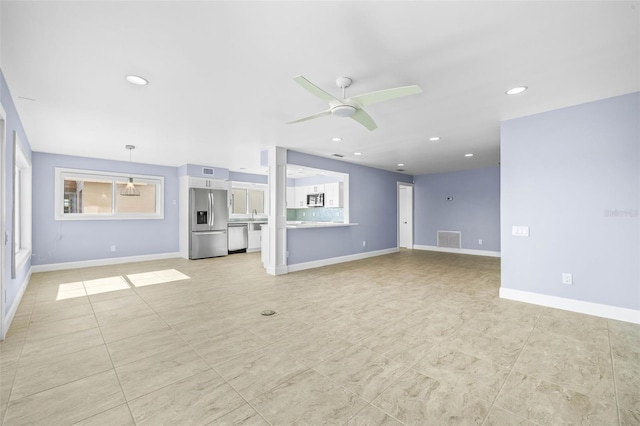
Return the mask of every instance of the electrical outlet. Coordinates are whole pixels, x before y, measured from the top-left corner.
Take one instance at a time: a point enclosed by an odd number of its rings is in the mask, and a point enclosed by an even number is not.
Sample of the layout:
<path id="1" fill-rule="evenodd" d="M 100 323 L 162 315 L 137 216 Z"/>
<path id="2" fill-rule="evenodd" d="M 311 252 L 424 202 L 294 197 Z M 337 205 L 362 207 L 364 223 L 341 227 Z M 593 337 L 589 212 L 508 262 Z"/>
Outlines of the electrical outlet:
<path id="1" fill-rule="evenodd" d="M 527 226 L 512 226 L 512 236 L 525 237 L 529 237 L 529 227 Z"/>
<path id="2" fill-rule="evenodd" d="M 312 212 L 312 216 L 316 217 L 315 216 L 315 212 L 316 211 Z"/>
<path id="3" fill-rule="evenodd" d="M 114 245 L 113 244 L 110 248 L 111 252 L 116 252 L 116 246 Z"/>
<path id="4" fill-rule="evenodd" d="M 481 239 L 479 239 L 478 242 L 479 245 L 482 245 L 483 244 L 483 240 Z"/>
<path id="5" fill-rule="evenodd" d="M 303 217 L 307 215 L 306 214 L 305 212 L 302 212 L 302 215 Z"/>
<path id="6" fill-rule="evenodd" d="M 566 285 L 572 285 L 572 274 L 570 273 L 562 273 L 562 283 Z"/>
<path id="7" fill-rule="evenodd" d="M 362 244 L 363 247 L 366 247 L 366 241 L 363 241 Z"/>

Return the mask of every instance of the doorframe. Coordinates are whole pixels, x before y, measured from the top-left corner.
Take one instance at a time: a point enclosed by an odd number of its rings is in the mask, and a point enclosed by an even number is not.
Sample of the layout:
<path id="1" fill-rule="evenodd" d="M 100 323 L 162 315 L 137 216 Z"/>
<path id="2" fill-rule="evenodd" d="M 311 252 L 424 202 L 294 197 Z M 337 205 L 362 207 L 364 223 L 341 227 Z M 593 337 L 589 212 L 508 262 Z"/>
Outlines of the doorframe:
<path id="1" fill-rule="evenodd" d="M 6 291 L 5 286 L 6 264 L 5 260 L 6 251 L 5 247 L 6 241 L 6 227 L 5 196 L 6 176 L 5 172 L 7 155 L 6 146 L 7 125 L 5 109 L 0 104 L 0 120 L 3 124 L 0 128 L 0 218 L 0 263 L 1 261 L 0 274 L 0 342 L 5 338 L 5 317 Z"/>
<path id="2" fill-rule="evenodd" d="M 411 189 L 411 207 L 410 211 L 411 223 L 411 240 L 409 246 L 410 249 L 413 249 L 414 245 L 415 219 L 414 221 L 414 202 L 415 198 L 414 189 L 414 184 L 405 182 L 397 182 L 397 248 L 400 249 L 400 227 L 401 217 L 400 213 L 401 207 L 401 200 L 400 195 L 401 187 L 406 187 Z"/>

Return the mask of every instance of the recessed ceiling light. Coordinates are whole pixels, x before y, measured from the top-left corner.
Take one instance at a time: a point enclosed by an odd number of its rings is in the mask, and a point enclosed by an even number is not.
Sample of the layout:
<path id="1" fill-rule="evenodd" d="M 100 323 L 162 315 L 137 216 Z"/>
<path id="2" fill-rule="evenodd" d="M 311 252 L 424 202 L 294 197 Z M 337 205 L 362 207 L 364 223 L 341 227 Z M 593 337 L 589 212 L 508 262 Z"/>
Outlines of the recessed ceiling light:
<path id="1" fill-rule="evenodd" d="M 465 154 L 465 157 L 472 157 L 475 155 L 472 153 L 469 153 Z"/>
<path id="2" fill-rule="evenodd" d="M 437 136 L 429 138 L 430 141 L 439 141 L 440 139 L 440 137 Z"/>
<path id="3" fill-rule="evenodd" d="M 402 163 L 398 163 L 397 165 L 398 167 L 402 167 L 406 164 Z"/>
<path id="4" fill-rule="evenodd" d="M 337 142 L 343 141 L 342 140 L 342 138 L 340 137 L 334 137 L 333 136 L 332 141 Z"/>
<path id="5" fill-rule="evenodd" d="M 134 75 L 126 75 L 126 80 L 131 83 L 136 85 L 140 85 L 144 86 L 149 84 L 149 81 L 142 77 Z"/>
<path id="6" fill-rule="evenodd" d="M 355 157 L 356 156 L 358 156 L 362 155 L 362 152 L 354 152 Z"/>
<path id="7" fill-rule="evenodd" d="M 519 86 L 510 89 L 505 92 L 506 94 L 510 95 L 514 95 L 519 94 L 527 90 L 529 88 L 526 86 Z"/>

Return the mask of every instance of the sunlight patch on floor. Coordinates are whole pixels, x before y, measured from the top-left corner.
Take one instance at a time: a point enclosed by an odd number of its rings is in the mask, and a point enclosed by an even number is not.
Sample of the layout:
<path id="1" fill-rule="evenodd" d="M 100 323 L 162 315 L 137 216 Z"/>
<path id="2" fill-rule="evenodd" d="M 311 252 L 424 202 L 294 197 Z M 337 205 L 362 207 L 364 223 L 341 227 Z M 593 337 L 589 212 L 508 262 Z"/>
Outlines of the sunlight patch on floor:
<path id="1" fill-rule="evenodd" d="M 127 279 L 136 287 L 140 287 L 165 283 L 189 279 L 190 277 L 174 269 L 169 269 L 165 270 L 155 271 L 127 275 Z"/>
<path id="2" fill-rule="evenodd" d="M 152 285 L 161 284 L 190 279 L 191 278 L 175 269 L 168 269 L 128 275 L 125 276 L 115 276 L 83 281 L 59 284 L 56 299 L 57 301 L 123 290 L 127 290 L 131 288 L 130 282 L 134 287 L 140 287 Z"/>

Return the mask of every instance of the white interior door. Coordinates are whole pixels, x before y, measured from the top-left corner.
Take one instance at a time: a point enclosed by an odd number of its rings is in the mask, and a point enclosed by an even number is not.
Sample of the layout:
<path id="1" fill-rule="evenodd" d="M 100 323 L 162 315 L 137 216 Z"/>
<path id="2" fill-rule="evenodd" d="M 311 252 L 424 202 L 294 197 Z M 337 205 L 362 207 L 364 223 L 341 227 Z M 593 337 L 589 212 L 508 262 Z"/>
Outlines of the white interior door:
<path id="1" fill-rule="evenodd" d="M 408 184 L 398 184 L 398 190 L 399 194 L 398 199 L 398 216 L 399 224 L 398 222 L 399 238 L 399 247 L 413 249 L 413 186 Z"/>

